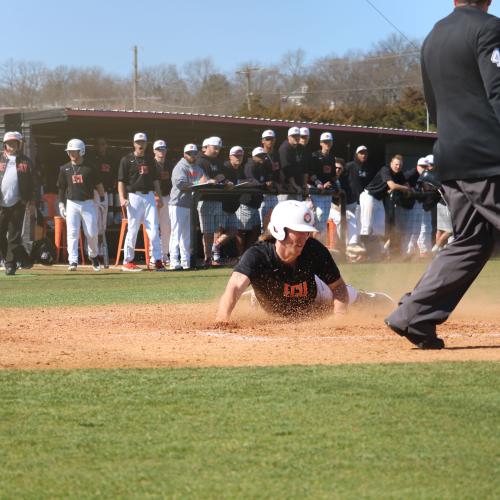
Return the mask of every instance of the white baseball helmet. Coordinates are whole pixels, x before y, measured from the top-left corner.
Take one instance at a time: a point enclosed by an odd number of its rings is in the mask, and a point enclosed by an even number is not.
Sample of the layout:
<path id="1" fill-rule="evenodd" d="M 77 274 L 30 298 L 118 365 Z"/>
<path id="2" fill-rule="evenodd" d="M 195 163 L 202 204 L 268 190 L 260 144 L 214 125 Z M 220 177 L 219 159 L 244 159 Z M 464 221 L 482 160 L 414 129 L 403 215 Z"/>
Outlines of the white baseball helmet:
<path id="1" fill-rule="evenodd" d="M 295 231 L 304 232 L 317 232 L 314 226 L 314 214 L 306 205 L 306 203 L 295 200 L 289 200 L 278 203 L 272 212 L 268 228 L 271 233 L 277 240 L 281 241 L 285 239 L 286 235 L 285 228 L 291 229 Z"/>
<path id="2" fill-rule="evenodd" d="M 15 140 L 19 142 L 22 142 L 23 138 L 22 134 L 20 132 L 14 131 L 10 131 L 5 133 L 3 138 L 3 142 L 12 141 L 10 140 Z"/>
<path id="3" fill-rule="evenodd" d="M 85 156 L 85 144 L 82 140 L 78 139 L 71 139 L 67 144 L 66 151 L 65 149 L 66 152 L 71 151 L 79 151 L 81 156 Z"/>

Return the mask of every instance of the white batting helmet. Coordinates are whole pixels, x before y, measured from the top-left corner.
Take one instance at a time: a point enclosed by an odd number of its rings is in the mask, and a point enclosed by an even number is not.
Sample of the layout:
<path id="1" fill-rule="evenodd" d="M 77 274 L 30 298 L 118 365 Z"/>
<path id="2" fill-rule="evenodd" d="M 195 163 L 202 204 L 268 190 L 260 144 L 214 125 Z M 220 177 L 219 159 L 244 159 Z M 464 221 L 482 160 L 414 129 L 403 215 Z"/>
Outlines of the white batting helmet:
<path id="1" fill-rule="evenodd" d="M 82 140 L 78 139 L 74 138 L 76 139 L 72 139 L 67 143 L 66 152 L 71 151 L 79 151 L 81 156 L 85 156 L 85 144 Z"/>
<path id="2" fill-rule="evenodd" d="M 314 213 L 307 207 L 305 202 L 301 202 L 294 200 L 287 200 L 277 204 L 272 213 L 268 228 L 271 233 L 277 240 L 281 241 L 285 239 L 286 235 L 285 228 L 291 229 L 295 231 L 304 232 L 317 232 L 314 226 Z"/>

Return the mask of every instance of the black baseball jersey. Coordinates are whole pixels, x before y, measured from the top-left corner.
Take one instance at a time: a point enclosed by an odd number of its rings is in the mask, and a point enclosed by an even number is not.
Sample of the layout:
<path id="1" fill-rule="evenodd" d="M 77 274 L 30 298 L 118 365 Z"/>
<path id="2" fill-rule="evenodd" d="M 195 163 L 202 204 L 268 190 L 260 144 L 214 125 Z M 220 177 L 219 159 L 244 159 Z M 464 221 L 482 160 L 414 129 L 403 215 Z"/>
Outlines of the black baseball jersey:
<path id="1" fill-rule="evenodd" d="M 314 183 L 319 180 L 322 184 L 329 182 L 334 183 L 336 179 L 335 158 L 332 148 L 326 155 L 321 150 L 315 151 L 312 155 L 312 167 L 310 171 L 311 181 Z"/>
<path id="2" fill-rule="evenodd" d="M 123 157 L 120 162 L 118 174 L 118 181 L 123 182 L 126 186 L 127 192 L 132 193 L 138 192 L 145 193 L 152 191 L 154 191 L 154 181 L 159 180 L 158 172 L 153 158 L 146 156 L 138 157 L 132 152 Z"/>
<path id="3" fill-rule="evenodd" d="M 365 187 L 368 193 L 378 200 L 382 200 L 386 195 L 388 193 L 389 189 L 387 182 L 392 181 L 396 183 L 396 184 L 405 185 L 407 181 L 402 171 L 395 173 L 393 171 L 389 166 L 383 166 L 380 170 L 375 176 L 371 182 Z"/>
<path id="4" fill-rule="evenodd" d="M 206 177 L 210 179 L 215 179 L 218 175 L 222 174 L 222 164 L 218 158 L 213 158 L 209 157 L 202 153 L 197 156 L 196 165 L 200 166 L 205 173 Z M 221 199 L 220 195 L 214 194 L 203 194 L 201 199 L 207 201 L 209 200 L 214 201 L 220 201 Z"/>
<path id="5" fill-rule="evenodd" d="M 242 163 L 238 168 L 234 168 L 231 164 L 229 160 L 223 163 L 222 172 L 226 179 L 230 181 L 236 185 L 240 181 L 244 180 L 243 165 Z M 236 194 L 233 196 L 224 196 L 222 202 L 222 206 L 223 210 L 227 213 L 235 213 L 238 208 L 240 204 L 240 194 Z"/>
<path id="6" fill-rule="evenodd" d="M 325 246 L 315 239 L 309 238 L 304 246 L 302 253 L 293 265 L 287 265 L 279 259 L 274 242 L 262 241 L 249 248 L 243 255 L 234 270 L 247 276 L 250 281 L 259 302 L 267 312 L 288 316 L 301 314 L 311 310 L 317 294 L 315 275 L 328 285 L 337 281 L 341 276 L 338 268 Z"/>
<path id="7" fill-rule="evenodd" d="M 96 166 L 99 172 L 101 181 L 103 185 L 105 191 L 109 193 L 116 192 L 117 178 L 117 167 L 116 163 L 110 155 L 106 155 L 102 156 L 96 153 L 92 161 Z"/>
<path id="8" fill-rule="evenodd" d="M 304 182 L 303 157 L 303 151 L 304 147 L 299 143 L 295 148 L 286 139 L 281 145 L 279 149 L 279 154 L 280 162 L 286 182 L 293 178 L 298 186 L 303 186 Z"/>
<path id="9" fill-rule="evenodd" d="M 244 165 L 244 178 L 247 180 L 257 181 L 258 183 L 263 184 L 265 180 L 263 168 L 263 164 L 256 163 L 251 157 Z M 259 208 L 261 204 L 263 199 L 263 195 L 259 194 L 246 194 L 241 196 L 240 200 L 242 204 L 244 204 L 253 208 Z"/>
<path id="10" fill-rule="evenodd" d="M 359 203 L 359 197 L 366 187 L 373 179 L 377 173 L 377 169 L 370 165 L 366 162 L 362 163 L 356 160 L 355 160 L 346 164 L 343 174 L 344 178 L 341 182 L 346 193 L 346 204 Z"/>
<path id="11" fill-rule="evenodd" d="M 162 164 L 155 160 L 155 165 L 157 169 L 160 183 L 160 190 L 162 196 L 169 196 L 172 188 L 172 172 L 173 168 L 171 163 L 166 159 Z"/>
<path id="12" fill-rule="evenodd" d="M 60 201 L 65 203 L 67 199 L 74 201 L 84 201 L 94 198 L 94 190 L 101 181 L 97 166 L 85 162 L 79 165 L 73 165 L 70 161 L 64 165 L 60 167 L 57 186 L 58 186 L 59 196 Z"/>
<path id="13" fill-rule="evenodd" d="M 279 185 L 282 181 L 282 171 L 279 159 L 279 154 L 273 150 L 271 153 L 266 153 L 264 162 L 263 167 L 264 182 L 268 182 L 271 181 Z"/>

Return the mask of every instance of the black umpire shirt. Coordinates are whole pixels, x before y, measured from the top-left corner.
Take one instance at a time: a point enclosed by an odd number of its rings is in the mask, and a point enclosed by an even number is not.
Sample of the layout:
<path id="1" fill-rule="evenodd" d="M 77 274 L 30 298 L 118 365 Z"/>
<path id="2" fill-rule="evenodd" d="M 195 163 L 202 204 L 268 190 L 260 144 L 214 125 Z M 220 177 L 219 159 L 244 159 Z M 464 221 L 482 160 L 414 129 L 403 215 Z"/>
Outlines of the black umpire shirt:
<path id="1" fill-rule="evenodd" d="M 59 198 L 64 204 L 67 199 L 75 201 L 85 201 L 94 198 L 94 188 L 101 182 L 98 169 L 93 164 L 85 163 L 78 165 L 74 165 L 70 162 L 60 167 L 58 182 Z"/>
<path id="2" fill-rule="evenodd" d="M 154 190 L 154 181 L 159 180 L 158 172 L 156 168 L 154 159 L 148 156 L 138 157 L 132 152 L 121 158 L 118 175 L 118 181 L 123 182 L 126 186 L 128 193 L 147 193 Z"/>
<path id="3" fill-rule="evenodd" d="M 437 23 L 424 42 L 422 49 L 422 71 L 425 95 L 431 119 L 437 125 L 438 139 L 434 147 L 435 164 L 442 180 L 471 179 L 500 176 L 500 19 L 484 12 L 478 8 L 468 6 L 457 8 L 448 16 Z"/>
<path id="4" fill-rule="evenodd" d="M 248 277 L 259 302 L 267 312 L 288 316 L 293 315 L 299 316 L 310 311 L 317 295 L 317 288 L 315 280 L 315 275 L 328 285 L 337 281 L 341 276 L 339 270 L 327 248 L 314 238 L 308 238 L 301 254 L 293 265 L 284 264 L 276 253 L 275 243 L 270 241 L 262 241 L 249 248 L 243 255 L 234 270 Z"/>
<path id="5" fill-rule="evenodd" d="M 270 153 L 266 153 L 264 161 L 263 169 L 264 175 L 264 182 L 268 182 L 271 181 L 279 185 L 282 181 L 281 176 L 281 167 L 279 159 L 279 155 L 275 150 Z"/>

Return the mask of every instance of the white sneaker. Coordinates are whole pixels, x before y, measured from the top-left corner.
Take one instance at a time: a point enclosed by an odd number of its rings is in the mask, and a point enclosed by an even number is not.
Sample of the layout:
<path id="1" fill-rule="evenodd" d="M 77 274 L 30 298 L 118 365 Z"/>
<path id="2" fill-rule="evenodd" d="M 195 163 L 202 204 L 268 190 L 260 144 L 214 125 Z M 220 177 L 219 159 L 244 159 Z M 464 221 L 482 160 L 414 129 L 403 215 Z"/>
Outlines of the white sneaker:
<path id="1" fill-rule="evenodd" d="M 96 257 L 91 259 L 92 263 L 92 267 L 95 272 L 99 272 L 101 269 L 99 261 L 100 260 Z"/>
<path id="2" fill-rule="evenodd" d="M 75 263 L 70 263 L 68 267 L 68 271 L 76 271 L 77 269 L 77 264 Z"/>
<path id="3" fill-rule="evenodd" d="M 179 264 L 172 264 L 171 262 L 170 266 L 170 270 L 173 271 L 179 271 L 183 269 L 181 265 Z"/>

